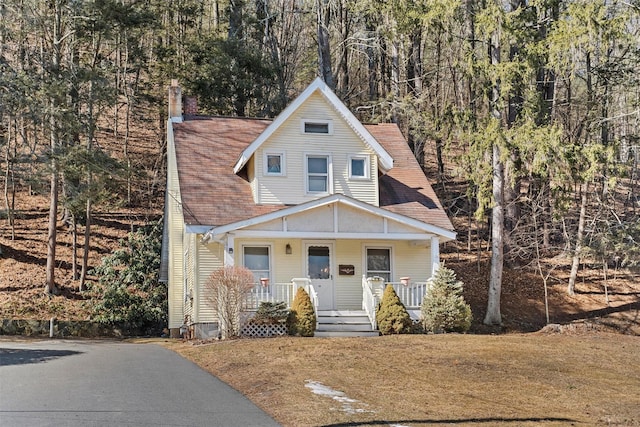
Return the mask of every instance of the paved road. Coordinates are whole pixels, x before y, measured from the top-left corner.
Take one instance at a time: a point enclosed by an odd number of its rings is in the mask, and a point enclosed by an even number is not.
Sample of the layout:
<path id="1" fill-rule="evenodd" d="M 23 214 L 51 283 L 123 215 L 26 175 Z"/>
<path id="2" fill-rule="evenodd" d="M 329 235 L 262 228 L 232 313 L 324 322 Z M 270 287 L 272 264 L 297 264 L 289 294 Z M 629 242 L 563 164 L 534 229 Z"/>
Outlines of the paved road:
<path id="1" fill-rule="evenodd" d="M 74 341 L 70 340 L 4 341 L 0 342 L 0 427 L 85 426 L 277 426 L 274 420 L 238 392 L 180 356 L 159 346 L 148 344 L 132 344 L 109 341 Z"/>

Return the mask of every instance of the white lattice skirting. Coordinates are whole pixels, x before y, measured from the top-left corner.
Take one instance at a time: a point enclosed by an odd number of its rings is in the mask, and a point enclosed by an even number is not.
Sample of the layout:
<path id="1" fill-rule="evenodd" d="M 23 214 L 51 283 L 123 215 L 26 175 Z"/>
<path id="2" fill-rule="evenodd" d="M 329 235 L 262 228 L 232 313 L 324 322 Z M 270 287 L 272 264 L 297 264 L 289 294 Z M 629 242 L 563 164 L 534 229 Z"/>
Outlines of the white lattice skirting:
<path id="1" fill-rule="evenodd" d="M 287 335 L 287 328 L 285 324 L 256 324 L 249 322 L 242 327 L 241 331 L 241 335 L 247 337 L 265 337 L 280 336 Z"/>

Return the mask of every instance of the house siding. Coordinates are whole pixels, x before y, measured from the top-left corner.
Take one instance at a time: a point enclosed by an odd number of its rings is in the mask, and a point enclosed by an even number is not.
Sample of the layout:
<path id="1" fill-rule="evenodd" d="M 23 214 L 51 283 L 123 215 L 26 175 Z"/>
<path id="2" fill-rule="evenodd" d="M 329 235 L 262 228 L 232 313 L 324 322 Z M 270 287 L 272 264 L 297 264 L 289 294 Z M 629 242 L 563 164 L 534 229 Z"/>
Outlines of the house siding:
<path id="1" fill-rule="evenodd" d="M 253 192 L 259 203 L 268 204 L 299 204 L 322 196 L 321 195 L 306 195 L 305 154 L 325 154 L 331 156 L 333 193 L 341 193 L 378 207 L 378 201 L 377 159 L 373 150 L 367 147 L 347 123 L 324 99 L 320 94 L 316 93 L 309 98 L 256 152 L 253 157 L 254 165 L 249 165 L 256 178 L 252 180 Z M 263 176 L 264 152 L 286 152 L 285 176 Z M 369 180 L 350 180 L 348 165 L 350 155 L 369 155 Z M 328 135 L 306 134 L 301 132 L 301 120 L 331 120 L 333 127 L 333 133 Z"/>
<path id="2" fill-rule="evenodd" d="M 208 297 L 207 283 L 211 273 L 218 269 L 223 268 L 224 250 L 223 246 L 217 243 L 203 244 L 197 243 L 198 260 L 196 268 L 197 310 L 197 323 L 204 323 L 213 322 L 217 321 L 217 314 L 213 306 Z M 197 241 L 199 242 L 202 236 L 198 236 Z"/>
<path id="3" fill-rule="evenodd" d="M 185 318 L 192 322 L 195 317 L 193 300 L 187 297 L 187 293 L 194 297 L 195 293 L 195 273 L 196 257 L 194 241 L 194 234 L 185 234 L 184 241 L 185 252 L 184 257 L 184 264 L 185 268 L 184 273 L 183 304 L 183 313 Z"/>
<path id="4" fill-rule="evenodd" d="M 416 281 L 421 282 L 425 281 L 431 277 L 431 253 L 429 243 L 424 244 L 428 246 L 414 245 L 408 241 L 402 241 L 395 244 L 394 249 L 393 281 L 398 281 L 402 277 L 410 277 L 412 281 Z"/>
<path id="5" fill-rule="evenodd" d="M 167 127 L 168 146 L 167 151 L 167 204 L 166 211 L 169 243 L 168 248 L 168 286 L 169 328 L 179 328 L 184 322 L 183 300 L 184 296 L 184 265 L 183 256 L 184 220 L 181 206 L 182 202 L 177 171 L 176 155 L 171 121 Z"/>

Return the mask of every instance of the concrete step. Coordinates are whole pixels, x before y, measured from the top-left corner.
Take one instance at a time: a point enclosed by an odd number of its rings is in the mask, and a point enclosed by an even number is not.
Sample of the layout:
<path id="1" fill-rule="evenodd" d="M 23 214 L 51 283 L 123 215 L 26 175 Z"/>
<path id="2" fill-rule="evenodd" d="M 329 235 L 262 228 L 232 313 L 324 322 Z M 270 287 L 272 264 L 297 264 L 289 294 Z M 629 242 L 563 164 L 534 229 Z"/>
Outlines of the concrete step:
<path id="1" fill-rule="evenodd" d="M 379 336 L 379 331 L 326 331 L 316 330 L 313 337 L 375 337 Z"/>
<path id="2" fill-rule="evenodd" d="M 326 323 L 318 322 L 317 325 L 316 330 L 325 331 L 342 331 L 365 332 L 371 332 L 372 330 L 371 324 L 369 323 L 367 318 L 367 323 Z"/>
<path id="3" fill-rule="evenodd" d="M 315 336 L 322 337 L 351 337 L 378 336 L 380 332 L 372 330 L 370 321 L 365 311 L 359 310 L 322 310 L 317 312 L 317 323 Z"/>

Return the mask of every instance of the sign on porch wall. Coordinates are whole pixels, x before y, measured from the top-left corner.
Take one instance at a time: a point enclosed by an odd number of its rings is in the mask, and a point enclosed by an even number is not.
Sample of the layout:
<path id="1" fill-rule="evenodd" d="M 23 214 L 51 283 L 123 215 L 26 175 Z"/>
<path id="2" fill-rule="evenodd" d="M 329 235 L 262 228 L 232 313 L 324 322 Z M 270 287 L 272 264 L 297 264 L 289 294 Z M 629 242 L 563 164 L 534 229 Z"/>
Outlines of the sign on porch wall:
<path id="1" fill-rule="evenodd" d="M 339 265 L 339 275 L 353 275 L 355 274 L 355 270 L 354 265 Z"/>

